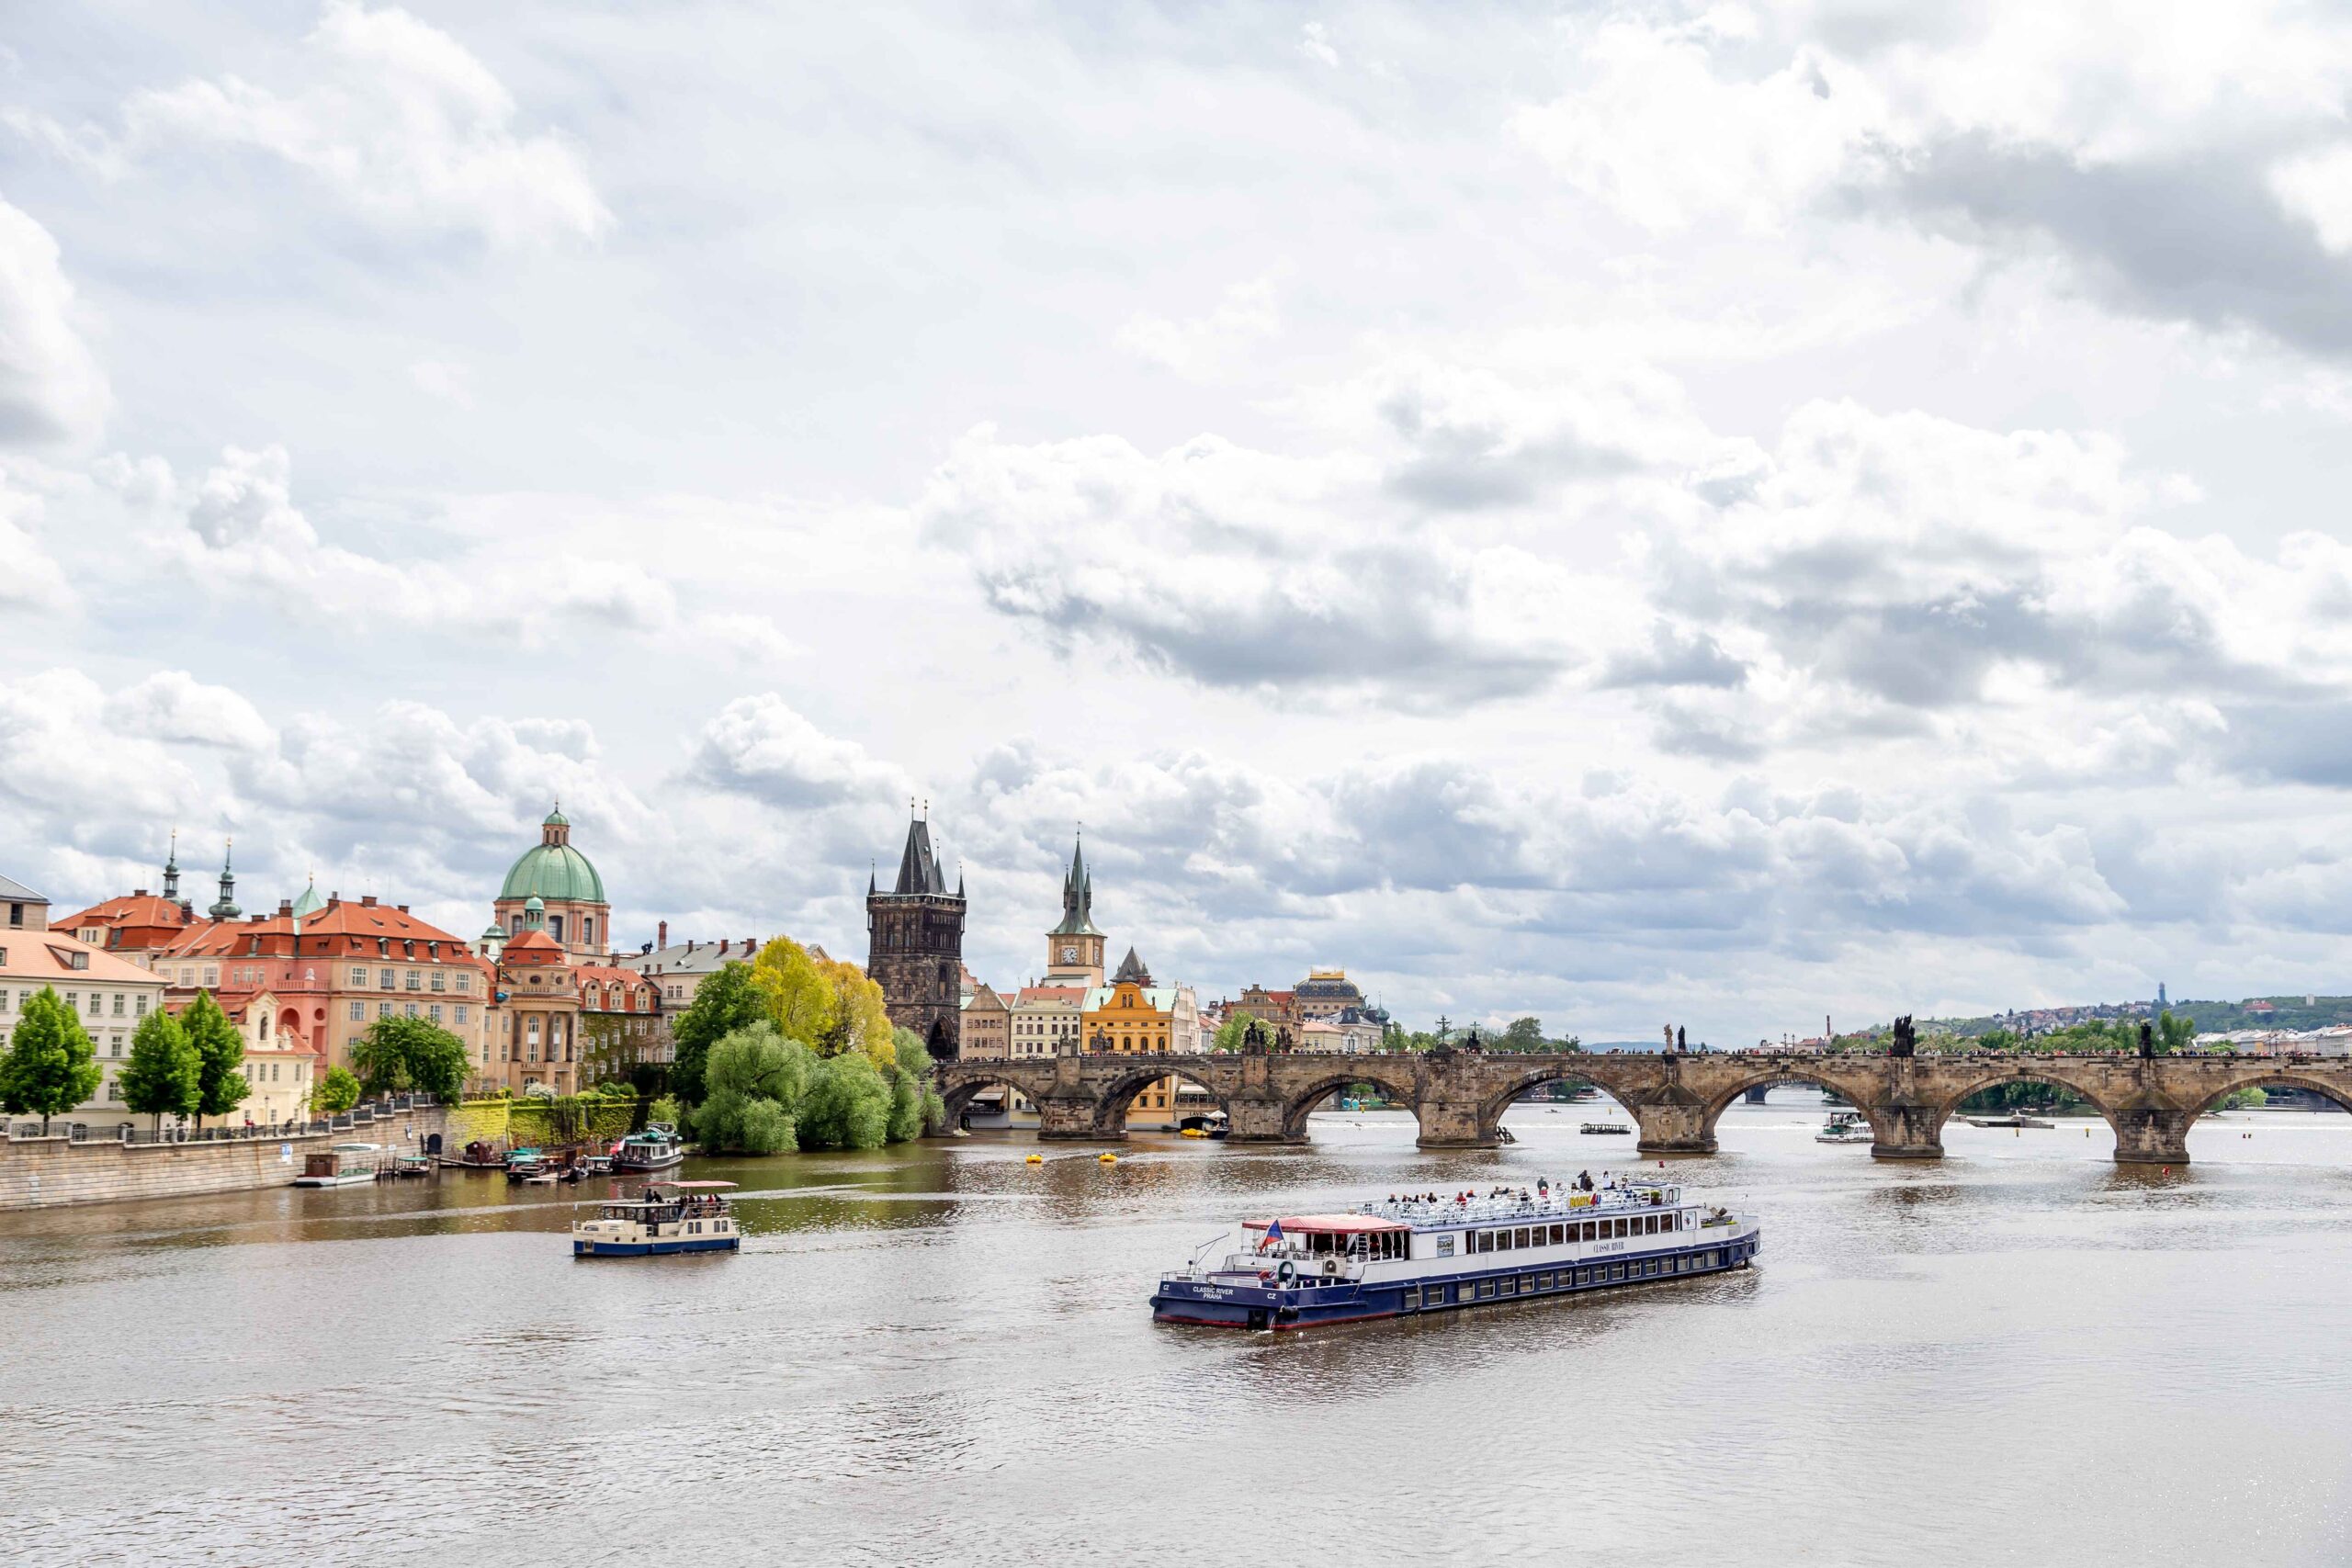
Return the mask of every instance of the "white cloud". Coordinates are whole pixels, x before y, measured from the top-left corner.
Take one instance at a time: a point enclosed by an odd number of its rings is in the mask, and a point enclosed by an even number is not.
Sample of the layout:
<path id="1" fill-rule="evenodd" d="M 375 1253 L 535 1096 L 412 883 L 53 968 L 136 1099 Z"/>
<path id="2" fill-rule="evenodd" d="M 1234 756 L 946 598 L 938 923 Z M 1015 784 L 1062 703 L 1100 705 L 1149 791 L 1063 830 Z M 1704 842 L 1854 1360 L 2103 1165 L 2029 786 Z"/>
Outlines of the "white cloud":
<path id="1" fill-rule="evenodd" d="M 6 470 L 0 470 L 0 607 L 32 614 L 71 607 L 75 599 L 64 574 L 39 536 L 44 510 L 40 499 L 14 485 Z"/>
<path id="2" fill-rule="evenodd" d="M 1340 56 L 1331 42 L 1328 28 L 1322 22 L 1309 21 L 1302 25 L 1298 48 L 1303 55 L 1327 67 L 1337 68 L 1340 63 Z"/>
<path id="3" fill-rule="evenodd" d="M 219 747 L 232 750 L 262 752 L 275 744 L 275 733 L 249 701 L 231 688 L 201 683 L 185 671 L 161 671 L 108 696 L 103 709 L 107 724 L 120 735 Z"/>
<path id="4" fill-rule="evenodd" d="M 290 457 L 281 446 L 254 451 L 232 448 L 187 492 L 178 525 L 166 528 L 158 542 L 166 558 L 215 593 L 258 594 L 281 613 L 297 619 L 370 626 L 454 628 L 536 646 L 582 626 L 662 631 L 676 621 L 676 596 L 670 585 L 632 562 L 563 553 L 549 558 L 530 537 L 476 551 L 454 566 L 436 559 L 390 560 L 326 543 L 292 500 Z"/>
<path id="5" fill-rule="evenodd" d="M 107 379 L 77 328 L 74 290 L 62 271 L 58 244 L 44 227 L 16 207 L 0 200 L 0 446 L 56 443 L 79 444 L 96 437 L 108 412 L 110 396 Z"/>
<path id="6" fill-rule="evenodd" d="M 1235 367 L 1246 354 L 1279 333 L 1281 326 L 1274 277 L 1267 276 L 1227 288 L 1216 309 L 1206 315 L 1181 321 L 1148 315 L 1136 315 L 1123 325 L 1117 335 L 1118 347 L 1187 378 L 1209 378 Z"/>
<path id="7" fill-rule="evenodd" d="M 2327 251 L 2339 255 L 2352 252 L 2352 145 L 2338 144 L 2281 163 L 2270 171 L 2268 178 L 2271 190 L 2289 213 L 2310 224 Z"/>
<path id="8" fill-rule="evenodd" d="M 432 396 L 466 411 L 471 411 L 475 405 L 471 386 L 471 373 L 469 367 L 458 362 L 427 359 L 415 362 L 409 366 L 409 377 L 418 388 Z"/>
<path id="9" fill-rule="evenodd" d="M 257 150 L 304 171 L 367 219 L 393 230 L 474 231 L 499 246 L 594 239 L 614 222 L 573 150 L 554 133 L 518 130 L 516 103 L 498 78 L 457 39 L 396 6 L 371 11 L 349 0 L 330 0 L 301 53 L 302 85 L 286 93 L 231 74 L 140 94 L 126 107 L 125 143 L 139 157 L 203 143 Z"/>
<path id="10" fill-rule="evenodd" d="M 687 776 L 707 787 L 740 792 L 776 807 L 797 808 L 902 798 L 909 793 L 907 777 L 897 769 L 875 761 L 856 743 L 824 734 L 774 693 L 737 698 L 703 728 Z"/>

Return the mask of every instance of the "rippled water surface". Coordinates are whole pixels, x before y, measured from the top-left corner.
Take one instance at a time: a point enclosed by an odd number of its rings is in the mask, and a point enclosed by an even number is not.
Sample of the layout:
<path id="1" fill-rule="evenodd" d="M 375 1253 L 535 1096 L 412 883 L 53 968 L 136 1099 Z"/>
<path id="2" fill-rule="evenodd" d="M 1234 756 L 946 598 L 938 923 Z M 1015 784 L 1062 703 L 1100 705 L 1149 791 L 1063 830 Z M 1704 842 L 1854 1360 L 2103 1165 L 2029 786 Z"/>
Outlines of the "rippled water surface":
<path id="1" fill-rule="evenodd" d="M 2119 1171 L 2102 1123 L 2011 1134 L 1952 1126 L 1939 1165 L 1875 1165 L 1863 1148 L 1816 1145 L 1814 1098 L 1789 1089 L 1725 1115 L 1721 1155 L 1672 1167 L 1697 1191 L 1762 1215 L 1766 1249 L 1755 1270 L 1613 1295 L 1273 1337 L 1153 1325 L 1145 1302 L 1156 1272 L 1247 1215 L 1629 1163 L 1630 1139 L 1580 1135 L 1589 1108 L 1515 1109 L 1517 1146 L 1488 1155 L 1417 1153 L 1409 1116 L 1318 1116 L 1311 1149 L 1268 1151 L 1138 1136 L 1115 1165 L 1012 1133 L 868 1155 L 696 1165 L 747 1188 L 738 1257 L 575 1261 L 562 1233 L 582 1195 L 476 1177 L 0 1215 L 0 1386 L 8 1390 L 0 1497 L 8 1561 L 264 1563 L 1083 1562 L 1183 1560 L 1669 1563 L 2343 1563 L 2352 1548 L 2352 1117 L 2265 1111 L 2210 1119 L 2193 1132 L 2188 1171 Z"/>

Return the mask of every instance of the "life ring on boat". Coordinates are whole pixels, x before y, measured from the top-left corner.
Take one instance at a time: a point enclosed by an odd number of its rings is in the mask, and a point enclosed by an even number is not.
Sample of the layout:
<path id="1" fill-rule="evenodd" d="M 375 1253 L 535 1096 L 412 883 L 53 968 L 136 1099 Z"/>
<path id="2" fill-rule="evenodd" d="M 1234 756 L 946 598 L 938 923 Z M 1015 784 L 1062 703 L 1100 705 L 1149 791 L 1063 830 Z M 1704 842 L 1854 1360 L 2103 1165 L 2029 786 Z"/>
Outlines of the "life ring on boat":
<path id="1" fill-rule="evenodd" d="M 1290 1261 L 1284 1260 L 1278 1266 L 1276 1276 L 1278 1282 L 1286 1286 L 1292 1281 L 1295 1271 L 1294 1264 Z"/>

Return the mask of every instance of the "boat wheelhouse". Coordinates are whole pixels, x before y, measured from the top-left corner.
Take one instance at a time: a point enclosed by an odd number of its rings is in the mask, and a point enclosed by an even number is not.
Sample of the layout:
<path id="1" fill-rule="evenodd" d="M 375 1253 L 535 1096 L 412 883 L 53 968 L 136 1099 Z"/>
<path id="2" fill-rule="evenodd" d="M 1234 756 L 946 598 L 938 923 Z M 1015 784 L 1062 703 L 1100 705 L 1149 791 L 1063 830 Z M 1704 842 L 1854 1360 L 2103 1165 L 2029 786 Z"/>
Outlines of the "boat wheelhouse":
<path id="1" fill-rule="evenodd" d="M 610 1201 L 600 1205 L 598 1219 L 574 1223 L 571 1231 L 574 1257 L 663 1255 L 671 1253 L 740 1249 L 741 1236 L 723 1195 L 736 1185 L 726 1180 L 649 1181 L 643 1199 Z"/>
<path id="2" fill-rule="evenodd" d="M 1832 1111 L 1822 1128 L 1815 1135 L 1815 1142 L 1828 1144 L 1871 1143 L 1874 1136 L 1871 1124 L 1857 1111 L 1840 1110 Z"/>
<path id="3" fill-rule="evenodd" d="M 1210 1265 L 1199 1260 L 1162 1278 L 1151 1302 L 1157 1320 L 1254 1329 L 1276 1329 L 1487 1305 L 1531 1296 L 1549 1297 L 1746 1268 L 1761 1244 L 1758 1221 L 1687 1199 L 1679 1186 L 1622 1179 L 1595 1190 L 1550 1188 L 1388 1200 L 1343 1213 L 1246 1222 L 1247 1247 Z"/>

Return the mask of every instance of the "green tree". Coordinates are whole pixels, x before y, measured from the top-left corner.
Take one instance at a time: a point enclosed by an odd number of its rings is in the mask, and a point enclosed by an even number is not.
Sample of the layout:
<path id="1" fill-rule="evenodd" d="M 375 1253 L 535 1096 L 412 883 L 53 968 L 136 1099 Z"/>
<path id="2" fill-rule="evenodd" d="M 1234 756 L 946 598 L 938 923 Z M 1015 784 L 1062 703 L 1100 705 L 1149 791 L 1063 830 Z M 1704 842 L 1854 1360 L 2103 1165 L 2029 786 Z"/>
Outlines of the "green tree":
<path id="1" fill-rule="evenodd" d="M 1254 1021 L 1250 1014 L 1236 1013 L 1225 1018 L 1215 1032 L 1211 1048 L 1224 1052 L 1239 1052 L 1243 1047 L 1249 1029 Z M 1267 1036 L 1271 1041 L 1271 1031 Z"/>
<path id="2" fill-rule="evenodd" d="M 695 1139 L 707 1149 L 755 1154 L 786 1153 L 799 1146 L 795 1114 L 820 1064 L 806 1045 L 784 1038 L 772 1023 L 763 1019 L 724 1036 L 710 1046 L 705 1069 L 705 1098 L 691 1114 Z"/>
<path id="3" fill-rule="evenodd" d="M 897 1061 L 890 1076 L 892 1100 L 885 1133 L 888 1142 L 906 1142 L 922 1136 L 926 1128 L 944 1122 L 944 1106 L 930 1079 L 933 1063 L 921 1036 L 900 1027 L 892 1032 Z"/>
<path id="4" fill-rule="evenodd" d="M 415 1091 L 433 1095 L 447 1101 L 458 1099 L 470 1065 L 463 1041 L 439 1025 L 423 1018 L 394 1016 L 377 1019 L 352 1048 L 352 1062 L 368 1093 L 381 1094 Z"/>
<path id="5" fill-rule="evenodd" d="M 333 1114 L 347 1111 L 356 1104 L 363 1091 L 358 1077 L 341 1066 L 331 1066 L 315 1086 L 311 1097 L 311 1110 L 316 1112 Z"/>
<path id="6" fill-rule="evenodd" d="M 2191 1017 L 2176 1014 L 2167 1008 L 2156 1020 L 2154 1049 L 2160 1055 L 2181 1055 L 2192 1052 L 2197 1032 L 2196 1021 Z"/>
<path id="7" fill-rule="evenodd" d="M 1548 1047 L 1539 1018 L 1529 1016 L 1513 1020 L 1495 1041 L 1493 1049 L 1505 1052 L 1543 1052 Z"/>
<path id="8" fill-rule="evenodd" d="M 876 1148 L 888 1139 L 891 1101 L 891 1088 L 867 1055 L 854 1050 L 819 1062 L 800 1103 L 797 1120 L 798 1139 L 803 1148 Z"/>
<path id="9" fill-rule="evenodd" d="M 691 1003 L 676 1018 L 671 1028 L 676 1049 L 670 1084 L 671 1092 L 685 1105 L 696 1105 L 706 1098 L 705 1079 L 708 1055 L 718 1040 L 761 1022 L 773 1021 L 765 996 L 753 980 L 750 964 L 730 961 L 701 982 Z"/>
<path id="10" fill-rule="evenodd" d="M 96 1063 L 94 1047 L 81 1024 L 52 988 L 45 987 L 26 1002 L 5 1056 L 0 1056 L 0 1109 L 14 1114 L 40 1114 L 46 1135 L 51 1116 L 75 1107 L 91 1097 L 103 1080 L 103 1072 Z"/>
<path id="11" fill-rule="evenodd" d="M 199 1128 L 205 1116 L 224 1116 L 246 1098 L 251 1087 L 243 1071 L 243 1040 L 210 992 L 199 991 L 180 1015 L 179 1023 L 199 1059 L 199 1100 L 196 1115 Z"/>
<path id="12" fill-rule="evenodd" d="M 680 1125 L 684 1115 L 679 1100 L 673 1096 L 664 1094 L 654 1100 L 649 1108 L 648 1114 L 649 1122 L 674 1128 Z"/>
<path id="13" fill-rule="evenodd" d="M 130 1055 L 117 1077 L 124 1105 L 132 1112 L 150 1114 L 159 1133 L 162 1115 L 194 1116 L 200 1100 L 201 1061 L 176 1019 L 160 1010 L 142 1020 L 133 1034 Z"/>

